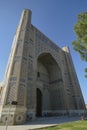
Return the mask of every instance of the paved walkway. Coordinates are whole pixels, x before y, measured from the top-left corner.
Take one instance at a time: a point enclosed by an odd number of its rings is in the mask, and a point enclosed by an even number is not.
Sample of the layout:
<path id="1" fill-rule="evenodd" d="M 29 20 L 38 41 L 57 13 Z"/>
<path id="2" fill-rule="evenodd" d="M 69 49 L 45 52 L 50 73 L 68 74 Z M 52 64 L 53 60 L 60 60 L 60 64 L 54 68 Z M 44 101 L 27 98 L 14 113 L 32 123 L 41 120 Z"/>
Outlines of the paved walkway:
<path id="1" fill-rule="evenodd" d="M 47 117 L 49 118 L 45 117 L 47 118 L 40 118 L 34 121 L 27 122 L 27 123 L 23 125 L 9 126 L 8 126 L 7 130 L 29 130 L 33 129 L 46 127 L 55 125 L 67 122 L 76 121 L 80 119 L 79 117 Z M 0 130 L 6 130 L 6 126 L 0 126 Z"/>

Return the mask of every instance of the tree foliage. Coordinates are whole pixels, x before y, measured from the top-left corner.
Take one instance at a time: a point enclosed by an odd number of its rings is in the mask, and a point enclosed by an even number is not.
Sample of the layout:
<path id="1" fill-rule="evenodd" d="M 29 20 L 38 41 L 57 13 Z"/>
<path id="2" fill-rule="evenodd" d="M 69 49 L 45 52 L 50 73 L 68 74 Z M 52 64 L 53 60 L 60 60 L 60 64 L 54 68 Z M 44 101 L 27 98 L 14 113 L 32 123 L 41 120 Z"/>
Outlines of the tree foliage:
<path id="1" fill-rule="evenodd" d="M 74 30 L 76 34 L 76 38 L 78 38 L 71 44 L 73 44 L 73 48 L 78 52 L 79 52 L 80 55 L 82 60 L 86 61 L 87 63 L 87 12 L 85 12 L 78 15 L 78 20 L 74 27 Z M 85 70 L 86 74 L 85 76 L 87 79 L 87 67 Z"/>

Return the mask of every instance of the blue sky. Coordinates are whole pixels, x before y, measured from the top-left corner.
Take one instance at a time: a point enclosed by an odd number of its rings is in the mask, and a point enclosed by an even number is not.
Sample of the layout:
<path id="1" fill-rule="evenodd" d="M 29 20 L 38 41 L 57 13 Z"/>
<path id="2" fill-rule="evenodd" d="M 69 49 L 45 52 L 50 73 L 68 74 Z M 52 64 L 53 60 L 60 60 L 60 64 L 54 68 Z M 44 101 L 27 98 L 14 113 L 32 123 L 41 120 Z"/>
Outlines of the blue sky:
<path id="1" fill-rule="evenodd" d="M 85 0 L 0 0 L 0 81 L 4 80 L 3 79 L 7 63 L 10 52 L 11 47 L 13 39 L 17 26 L 18 25 L 21 13 L 24 8 L 27 8 L 32 10 L 32 24 L 33 24 L 40 30 L 44 33 L 53 41 L 60 47 L 67 46 L 65 45 L 69 46 L 74 64 L 78 78 L 81 88 L 84 98 L 84 99 L 87 104 L 87 80 L 84 76 L 84 68 L 87 67 L 87 62 L 82 61 L 80 58 L 79 54 L 73 50 L 72 44 L 71 44 L 73 40 L 75 40 L 76 37 L 74 32 L 73 29 L 74 25 L 77 21 L 77 15 L 82 12 L 86 12 L 87 10 L 87 1 Z"/>

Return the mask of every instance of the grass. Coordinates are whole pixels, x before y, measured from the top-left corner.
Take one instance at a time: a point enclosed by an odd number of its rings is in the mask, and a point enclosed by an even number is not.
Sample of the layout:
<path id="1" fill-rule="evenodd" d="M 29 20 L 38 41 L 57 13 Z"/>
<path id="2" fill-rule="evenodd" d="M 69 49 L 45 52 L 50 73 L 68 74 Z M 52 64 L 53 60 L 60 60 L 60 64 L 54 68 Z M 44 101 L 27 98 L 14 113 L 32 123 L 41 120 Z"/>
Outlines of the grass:
<path id="1" fill-rule="evenodd" d="M 61 124 L 59 125 L 46 128 L 36 129 L 39 130 L 87 130 L 87 121 L 85 120 L 81 121 L 78 121 L 69 123 Z"/>

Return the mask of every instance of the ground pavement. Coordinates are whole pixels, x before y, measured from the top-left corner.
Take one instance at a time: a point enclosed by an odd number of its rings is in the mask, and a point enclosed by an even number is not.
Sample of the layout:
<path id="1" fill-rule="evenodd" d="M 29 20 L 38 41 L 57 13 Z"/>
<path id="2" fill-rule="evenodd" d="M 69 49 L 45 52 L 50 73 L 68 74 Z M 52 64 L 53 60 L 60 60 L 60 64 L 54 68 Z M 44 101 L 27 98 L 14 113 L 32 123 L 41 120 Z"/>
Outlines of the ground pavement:
<path id="1" fill-rule="evenodd" d="M 6 126 L 0 126 L 0 130 L 28 130 L 39 128 L 48 127 L 48 126 L 52 126 L 63 123 L 68 122 L 80 120 L 80 117 L 69 117 L 65 116 L 67 117 L 63 116 L 61 117 L 50 117 L 38 118 L 34 121 L 27 122 L 26 124 L 22 125 L 8 126 L 7 129 L 6 128 Z"/>

